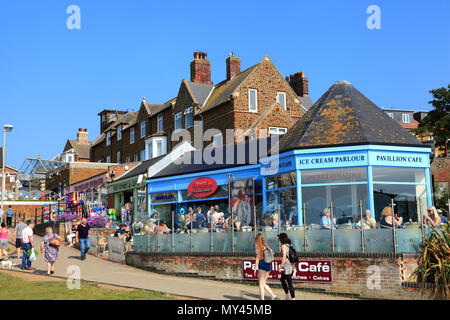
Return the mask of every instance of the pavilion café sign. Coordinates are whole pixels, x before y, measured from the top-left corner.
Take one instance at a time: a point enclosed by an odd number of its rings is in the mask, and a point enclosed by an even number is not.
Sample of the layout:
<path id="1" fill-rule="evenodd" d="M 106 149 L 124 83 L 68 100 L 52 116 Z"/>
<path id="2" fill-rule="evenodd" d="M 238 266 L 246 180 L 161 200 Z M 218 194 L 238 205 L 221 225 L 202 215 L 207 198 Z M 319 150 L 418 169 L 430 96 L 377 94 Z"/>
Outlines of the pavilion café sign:
<path id="1" fill-rule="evenodd" d="M 332 279 L 331 260 L 300 260 L 295 263 L 295 269 L 292 275 L 292 280 L 295 282 L 313 282 L 332 283 Z M 242 263 L 243 273 L 243 279 L 250 280 L 257 280 L 259 277 L 254 275 L 255 263 L 255 259 L 244 259 Z M 279 280 L 281 276 L 280 269 L 281 260 L 273 260 L 272 265 L 272 270 L 269 275 L 268 280 Z"/>
<path id="2" fill-rule="evenodd" d="M 207 177 L 204 177 L 193 180 L 188 186 L 188 193 L 197 198 L 202 198 L 207 197 L 211 195 L 216 191 L 218 186 L 216 181 L 214 179 Z"/>

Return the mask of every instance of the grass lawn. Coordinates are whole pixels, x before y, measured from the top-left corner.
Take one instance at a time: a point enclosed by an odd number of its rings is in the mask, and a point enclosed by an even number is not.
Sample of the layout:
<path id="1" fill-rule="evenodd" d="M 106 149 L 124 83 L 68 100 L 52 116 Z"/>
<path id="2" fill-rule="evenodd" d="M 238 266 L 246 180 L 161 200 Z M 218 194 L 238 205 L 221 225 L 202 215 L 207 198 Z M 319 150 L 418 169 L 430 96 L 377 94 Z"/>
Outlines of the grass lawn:
<path id="1" fill-rule="evenodd" d="M 33 281 L 33 275 L 28 275 L 26 280 L 20 275 L 15 275 L 12 273 L 0 272 L 0 300 L 176 300 L 176 297 L 168 295 L 164 293 L 146 291 L 123 288 L 111 286 L 104 287 L 99 285 L 81 281 L 81 285 L 79 290 L 75 289 L 71 290 L 67 288 L 65 280 L 61 280 L 37 281 Z"/>

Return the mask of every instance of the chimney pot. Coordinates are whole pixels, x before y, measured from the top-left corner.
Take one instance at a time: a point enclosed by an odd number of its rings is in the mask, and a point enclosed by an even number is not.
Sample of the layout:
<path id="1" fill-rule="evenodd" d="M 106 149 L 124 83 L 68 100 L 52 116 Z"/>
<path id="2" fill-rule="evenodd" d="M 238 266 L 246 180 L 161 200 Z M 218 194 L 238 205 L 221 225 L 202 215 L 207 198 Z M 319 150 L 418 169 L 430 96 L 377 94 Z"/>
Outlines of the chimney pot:
<path id="1" fill-rule="evenodd" d="M 228 82 L 231 78 L 232 78 L 240 73 L 241 69 L 240 65 L 241 63 L 240 58 L 236 58 L 234 55 L 234 52 L 232 52 L 228 58 L 226 60 L 226 77 Z"/>
<path id="2" fill-rule="evenodd" d="M 205 52 L 196 51 L 194 54 L 194 60 L 190 63 L 191 75 L 191 82 L 207 84 L 212 84 L 211 77 L 211 63 L 206 59 L 207 55 Z"/>

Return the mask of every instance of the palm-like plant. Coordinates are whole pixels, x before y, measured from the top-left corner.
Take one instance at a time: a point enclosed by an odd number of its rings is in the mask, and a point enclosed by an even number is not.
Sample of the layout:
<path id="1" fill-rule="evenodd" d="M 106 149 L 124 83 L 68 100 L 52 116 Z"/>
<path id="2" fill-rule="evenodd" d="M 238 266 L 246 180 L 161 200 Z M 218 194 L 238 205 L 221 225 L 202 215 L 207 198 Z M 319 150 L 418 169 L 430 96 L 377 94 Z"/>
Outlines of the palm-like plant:
<path id="1" fill-rule="evenodd" d="M 445 223 L 440 229 L 432 229 L 429 235 L 424 240 L 424 242 L 420 249 L 420 257 L 418 263 L 418 268 L 414 271 L 413 276 L 415 276 L 418 282 L 425 283 L 434 283 L 435 287 L 435 294 L 439 295 L 444 298 L 450 297 L 450 223 Z"/>

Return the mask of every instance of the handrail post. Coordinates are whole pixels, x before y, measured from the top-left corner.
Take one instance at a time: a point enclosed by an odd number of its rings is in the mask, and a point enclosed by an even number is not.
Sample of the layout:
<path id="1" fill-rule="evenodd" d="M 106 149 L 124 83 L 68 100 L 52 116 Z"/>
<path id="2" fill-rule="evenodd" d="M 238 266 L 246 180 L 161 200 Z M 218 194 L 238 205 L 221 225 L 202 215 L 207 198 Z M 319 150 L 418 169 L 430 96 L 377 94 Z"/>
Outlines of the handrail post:
<path id="1" fill-rule="evenodd" d="M 172 239 L 171 250 L 173 254 L 175 246 L 174 239 L 175 226 L 174 223 L 174 212 L 172 209 L 172 229 L 171 227 L 172 231 Z"/>
<path id="2" fill-rule="evenodd" d="M 391 199 L 391 204 L 392 218 L 392 222 L 393 238 L 393 242 L 394 254 L 398 253 L 397 252 L 397 248 L 396 233 L 396 223 L 394 215 L 394 201 L 395 200 Z"/>
<path id="3" fill-rule="evenodd" d="M 304 201 L 303 204 L 303 215 L 302 213 L 303 218 L 303 222 L 304 240 L 304 252 L 306 252 L 307 242 L 307 234 L 306 217 L 306 205 Z"/>
<path id="4" fill-rule="evenodd" d="M 365 251 L 365 240 L 364 235 L 363 218 L 363 213 L 362 200 L 360 200 L 360 219 L 361 237 L 361 247 L 363 254 Z"/>
<path id="5" fill-rule="evenodd" d="M 335 250 L 335 246 L 334 229 L 334 225 L 333 208 L 333 203 L 331 200 L 330 204 L 330 208 L 331 222 L 331 243 L 332 251 L 334 254 Z"/>
<path id="6" fill-rule="evenodd" d="M 157 251 L 159 254 L 160 250 L 159 238 L 160 226 L 160 218 L 158 213 L 157 220 L 157 231 L 156 235 L 157 239 Z"/>

